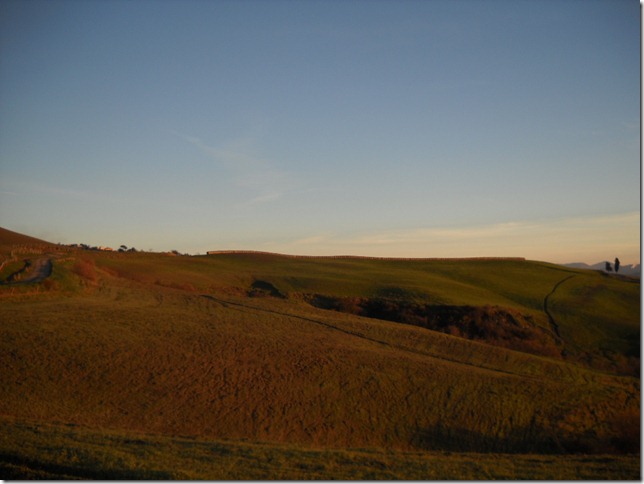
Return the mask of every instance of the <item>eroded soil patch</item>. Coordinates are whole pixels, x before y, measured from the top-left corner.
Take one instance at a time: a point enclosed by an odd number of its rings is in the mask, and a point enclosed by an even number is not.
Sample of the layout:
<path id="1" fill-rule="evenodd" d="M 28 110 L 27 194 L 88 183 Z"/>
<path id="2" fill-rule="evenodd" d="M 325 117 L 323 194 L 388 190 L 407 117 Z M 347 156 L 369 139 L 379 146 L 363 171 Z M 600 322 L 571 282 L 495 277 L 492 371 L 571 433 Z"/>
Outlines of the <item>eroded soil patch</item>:
<path id="1" fill-rule="evenodd" d="M 380 297 L 373 298 L 347 297 L 341 298 L 316 294 L 303 297 L 308 303 L 318 308 L 417 326 L 452 335 L 533 354 L 555 357 L 561 357 L 562 347 L 560 339 L 554 334 L 536 324 L 532 316 L 523 314 L 513 309 L 496 306 L 442 305 L 426 304 Z"/>
<path id="2" fill-rule="evenodd" d="M 274 285 L 266 281 L 260 280 L 255 280 L 248 291 L 248 297 L 268 297 L 285 298 L 286 296 L 279 291 Z"/>

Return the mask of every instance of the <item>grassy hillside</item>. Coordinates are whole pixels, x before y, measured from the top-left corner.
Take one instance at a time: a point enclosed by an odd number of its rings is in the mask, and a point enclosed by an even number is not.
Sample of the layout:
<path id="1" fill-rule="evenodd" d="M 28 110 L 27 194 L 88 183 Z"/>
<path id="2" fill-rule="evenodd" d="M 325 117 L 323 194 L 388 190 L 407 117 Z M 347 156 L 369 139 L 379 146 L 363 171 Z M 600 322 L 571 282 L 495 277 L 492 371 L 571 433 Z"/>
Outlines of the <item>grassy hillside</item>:
<path id="1" fill-rule="evenodd" d="M 6 250 L 9 250 L 25 246 L 35 247 L 42 246 L 51 246 L 55 245 L 46 241 L 22 234 L 0 227 L 0 247 Z"/>
<path id="2" fill-rule="evenodd" d="M 639 459 L 633 456 L 543 455 L 519 455 L 439 452 L 407 452 L 377 449 L 308 449 L 297 446 L 223 440 L 218 441 L 83 428 L 76 426 L 0 420 L 0 475 L 6 479 L 94 479 L 107 480 L 124 479 L 237 480 L 244 479 L 263 480 L 268 477 L 281 480 L 339 479 L 346 480 L 366 480 L 383 479 L 430 480 L 519 479 L 528 477 L 535 480 L 610 479 L 637 479 L 640 473 Z M 20 455 L 11 454 L 17 439 L 21 444 Z"/>
<path id="3" fill-rule="evenodd" d="M 618 279 L 595 271 L 570 269 L 546 263 L 509 260 L 389 260 L 367 259 L 299 258 L 252 253 L 194 257 L 177 257 L 143 254 L 133 257 L 128 254 L 101 255 L 96 263 L 111 274 L 142 283 L 206 293 L 219 292 L 244 296 L 279 296 L 294 302 L 306 301 L 314 305 L 365 316 L 375 315 L 383 319 L 406 322 L 544 356 L 562 355 L 571 361 L 601 369 L 632 375 L 639 375 L 639 281 Z M 481 321 L 475 329 L 431 324 L 432 314 L 445 307 L 453 307 L 454 317 L 477 319 L 470 308 L 487 308 L 488 329 Z M 488 335 L 490 325 L 503 326 L 503 314 L 510 342 L 495 334 Z M 598 296 L 580 295 L 577 287 Z M 555 328 L 544 308 L 547 303 Z M 375 309 L 388 306 L 390 311 Z M 607 331 L 595 329 L 598 324 Z M 514 321 L 507 322 L 509 313 Z"/>
<path id="4" fill-rule="evenodd" d="M 309 469 L 309 476 L 342 477 L 325 466 L 334 459 L 371 462 L 381 478 L 407 459 L 438 459 L 436 452 L 484 452 L 497 463 L 504 460 L 496 452 L 555 455 L 573 453 L 608 454 L 639 453 L 639 374 L 633 370 L 639 354 L 639 283 L 605 277 L 592 272 L 527 261 L 401 261 L 360 259 L 290 258 L 256 253 L 193 257 L 137 253 L 106 253 L 77 250 L 53 254 L 53 274 L 40 284 L 0 286 L 0 366 L 0 385 L 6 392 L 0 406 L 4 434 L 20 431 L 26 443 L 66 433 L 58 425 L 71 425 L 83 451 L 96 456 L 98 435 L 158 435 L 154 451 L 185 446 L 194 439 L 204 444 L 227 439 L 231 446 L 261 445 L 299 465 L 321 458 L 325 472 Z M 311 304 L 315 297 L 366 305 L 373 301 L 436 312 L 437 307 L 478 308 L 467 324 L 476 329 L 516 323 L 542 329 L 561 351 L 549 357 L 504 346 L 483 334 L 452 335 L 415 324 L 364 317 L 341 306 L 331 310 Z M 2 450 L 7 469 L 35 469 L 38 451 L 22 451 L 5 440 Z M 49 468 L 66 472 L 83 458 L 49 459 Z M 147 456 L 148 437 L 141 437 L 143 444 L 125 450 Z M 214 472 L 218 476 L 255 477 L 248 467 L 248 474 Z M 499 469 L 491 473 L 481 468 L 479 477 L 498 476 Z M 122 466 L 146 466 L 133 458 Z M 251 459 L 258 446 L 244 450 Z M 263 469 L 278 477 L 273 466 Z"/>

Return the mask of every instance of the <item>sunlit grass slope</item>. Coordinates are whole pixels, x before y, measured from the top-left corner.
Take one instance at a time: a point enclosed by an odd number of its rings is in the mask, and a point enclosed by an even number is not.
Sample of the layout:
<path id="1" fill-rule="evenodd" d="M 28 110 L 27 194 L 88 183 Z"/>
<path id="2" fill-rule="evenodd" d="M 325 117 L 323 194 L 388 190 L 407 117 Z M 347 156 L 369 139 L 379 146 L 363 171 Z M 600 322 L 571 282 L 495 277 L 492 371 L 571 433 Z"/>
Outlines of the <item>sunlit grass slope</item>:
<path id="1" fill-rule="evenodd" d="M 253 254 L 190 257 L 159 254 L 65 251 L 54 255 L 53 275 L 45 282 L 26 287 L 0 286 L 0 387 L 5 390 L 0 409 L 5 421 L 3 432 L 50 423 L 77 425 L 75 432 L 96 440 L 90 429 L 208 441 L 224 439 L 266 445 L 288 445 L 309 452 L 325 449 L 368 449 L 372 452 L 458 452 L 567 454 L 572 452 L 613 454 L 639 452 L 639 377 L 630 373 L 628 359 L 639 356 L 639 284 L 537 262 L 515 261 L 402 261 L 355 259 L 302 259 Z M 526 314 L 548 331 L 554 331 L 543 306 L 546 302 L 565 350 L 563 356 L 544 357 L 409 325 L 318 308 L 310 304 L 310 294 L 341 298 L 382 298 L 434 305 L 499 306 Z M 4 455 L 20 456 L 19 444 L 12 451 L 5 437 Z M 34 456 L 22 453 L 23 462 L 29 469 Z M 164 439 L 160 448 L 185 445 Z M 378 456 L 382 478 L 388 468 Z"/>
<path id="2" fill-rule="evenodd" d="M 567 359 L 603 369 L 632 374 L 639 369 L 639 354 L 640 288 L 639 281 L 612 278 L 595 271 L 577 270 L 540 262 L 508 260 L 394 260 L 362 259 L 296 258 L 265 254 L 228 254 L 198 257 L 173 257 L 143 254 L 131 258 L 128 253 L 99 257 L 98 264 L 115 275 L 144 283 L 204 292 L 223 291 L 246 296 L 256 280 L 269 283 L 283 296 L 292 300 L 316 294 L 342 298 L 381 298 L 429 305 L 496 306 L 516 311 L 527 316 L 546 332 L 555 331 L 545 309 L 547 304 L 560 338 L 554 338 Z"/>
<path id="3" fill-rule="evenodd" d="M 630 367 L 639 369 L 640 347 L 640 286 L 639 281 L 626 282 L 601 273 L 591 272 L 565 280 L 557 289 L 550 299 L 550 308 L 559 324 L 561 336 L 565 340 L 568 352 L 589 365 L 605 370 L 616 369 L 626 373 Z"/>

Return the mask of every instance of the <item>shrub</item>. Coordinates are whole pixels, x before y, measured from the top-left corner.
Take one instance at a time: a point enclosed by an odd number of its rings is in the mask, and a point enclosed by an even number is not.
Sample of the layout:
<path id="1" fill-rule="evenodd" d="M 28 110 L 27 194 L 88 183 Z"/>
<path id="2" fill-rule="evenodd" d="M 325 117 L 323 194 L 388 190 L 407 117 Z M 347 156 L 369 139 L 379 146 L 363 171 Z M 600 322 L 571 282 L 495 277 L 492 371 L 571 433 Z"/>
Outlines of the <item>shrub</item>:
<path id="1" fill-rule="evenodd" d="M 95 263 L 93 260 L 85 259 L 79 259 L 75 264 L 72 269 L 72 271 L 83 279 L 91 282 L 95 282 L 97 278 Z"/>

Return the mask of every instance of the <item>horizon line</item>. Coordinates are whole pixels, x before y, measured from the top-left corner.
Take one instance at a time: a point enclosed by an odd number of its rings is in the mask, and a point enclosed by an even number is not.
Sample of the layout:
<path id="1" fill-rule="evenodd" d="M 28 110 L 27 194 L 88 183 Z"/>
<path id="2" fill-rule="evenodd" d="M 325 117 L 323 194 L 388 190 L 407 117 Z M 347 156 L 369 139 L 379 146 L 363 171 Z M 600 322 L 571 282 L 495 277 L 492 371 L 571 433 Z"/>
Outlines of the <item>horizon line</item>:
<path id="1" fill-rule="evenodd" d="M 397 257 L 375 256 L 351 255 L 309 255 L 285 254 L 276 252 L 252 250 L 215 250 L 206 252 L 206 256 L 218 255 L 237 254 L 260 255 L 270 255 L 289 258 L 320 258 L 343 259 L 361 259 L 384 260 L 497 260 L 520 261 L 526 261 L 526 257 L 512 257 L 492 256 L 470 257 Z"/>

